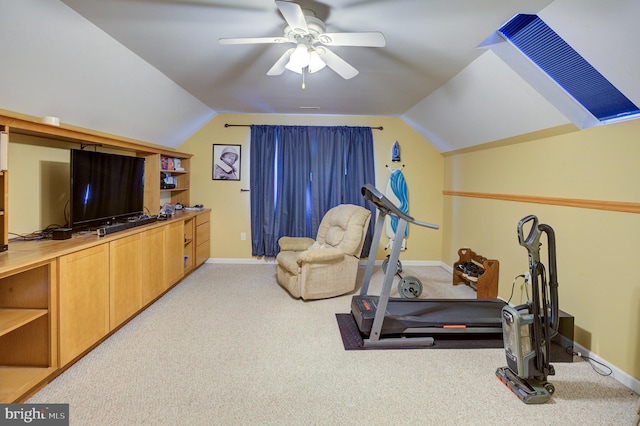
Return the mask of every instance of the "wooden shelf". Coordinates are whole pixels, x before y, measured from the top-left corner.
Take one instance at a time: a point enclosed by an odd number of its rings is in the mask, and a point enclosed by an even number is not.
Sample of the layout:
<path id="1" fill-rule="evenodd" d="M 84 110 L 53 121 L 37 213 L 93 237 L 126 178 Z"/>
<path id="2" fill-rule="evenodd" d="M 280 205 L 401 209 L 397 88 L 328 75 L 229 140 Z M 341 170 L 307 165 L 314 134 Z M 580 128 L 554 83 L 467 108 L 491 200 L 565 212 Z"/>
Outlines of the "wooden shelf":
<path id="1" fill-rule="evenodd" d="M 16 401 L 37 386 L 55 372 L 57 368 L 53 367 L 14 367 L 0 366 L 0 401 L 4 402 L 9 401 Z"/>
<path id="2" fill-rule="evenodd" d="M 185 191 L 189 189 L 187 188 L 173 188 L 169 189 L 162 189 L 159 191 L 164 192 L 168 192 Z"/>
<path id="3" fill-rule="evenodd" d="M 0 126 L 4 126 L 11 133 L 19 134 L 38 137 L 65 142 L 89 145 L 106 146 L 143 153 L 154 153 L 172 156 L 174 151 L 163 146 L 151 144 L 140 141 L 92 131 L 87 129 L 73 128 L 64 124 L 60 126 L 54 126 L 40 122 L 34 117 L 19 117 L 0 114 Z"/>
<path id="4" fill-rule="evenodd" d="M 0 349 L 0 403 L 12 403 L 48 378 L 58 368 L 57 355 L 57 307 L 54 303 L 57 291 L 55 260 L 39 261 L 25 265 L 21 263 L 22 257 L 19 252 L 7 252 L 2 255 L 1 259 L 4 265 L 0 267 Z M 5 268 L 6 263 L 17 262 L 13 267 Z"/>
<path id="5" fill-rule="evenodd" d="M 23 326 L 45 315 L 47 315 L 48 311 L 47 309 L 16 309 L 0 308 L 0 337 Z"/>

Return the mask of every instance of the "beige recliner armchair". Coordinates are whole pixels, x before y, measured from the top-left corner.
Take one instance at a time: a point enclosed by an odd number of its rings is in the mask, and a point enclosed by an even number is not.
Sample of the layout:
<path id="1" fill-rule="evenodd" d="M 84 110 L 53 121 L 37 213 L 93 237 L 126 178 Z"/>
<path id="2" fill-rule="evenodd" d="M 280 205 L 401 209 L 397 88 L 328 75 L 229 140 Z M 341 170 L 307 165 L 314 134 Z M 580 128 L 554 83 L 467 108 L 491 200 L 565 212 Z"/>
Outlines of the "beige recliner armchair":
<path id="1" fill-rule="evenodd" d="M 345 294 L 355 289 L 359 258 L 364 242 L 371 215 L 370 211 L 362 207 L 349 204 L 343 204 L 330 209 L 323 218 L 318 230 L 316 240 L 304 237 L 281 237 L 278 242 L 281 250 L 276 258 L 278 283 L 294 297 L 307 300 L 327 298 Z"/>

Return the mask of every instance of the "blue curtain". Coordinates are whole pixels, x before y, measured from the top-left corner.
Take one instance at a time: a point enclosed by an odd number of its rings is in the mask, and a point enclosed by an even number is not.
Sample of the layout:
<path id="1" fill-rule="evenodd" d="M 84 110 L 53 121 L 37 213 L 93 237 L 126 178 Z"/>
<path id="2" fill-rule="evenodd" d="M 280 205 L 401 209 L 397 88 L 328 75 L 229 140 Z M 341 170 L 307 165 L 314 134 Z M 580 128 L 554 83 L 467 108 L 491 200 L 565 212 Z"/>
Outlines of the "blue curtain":
<path id="1" fill-rule="evenodd" d="M 273 126 L 253 125 L 251 130 L 250 169 L 252 248 L 252 256 L 274 256 L 280 251 L 276 241 L 282 236 L 304 236 L 315 238 L 320 222 L 328 210 L 337 205 L 347 203 L 360 205 L 370 209 L 374 218 L 376 209 L 367 204 L 359 190 L 366 183 L 375 184 L 372 129 L 368 127 Z M 372 219 L 365 242 L 364 254 L 368 254 L 373 234 L 373 223 Z"/>
<path id="2" fill-rule="evenodd" d="M 341 137 L 344 141 L 344 148 L 343 159 L 344 165 L 342 179 L 341 198 L 340 203 L 347 204 L 355 204 L 369 209 L 372 215 L 361 255 L 367 257 L 369 252 L 373 238 L 376 211 L 375 207 L 366 201 L 361 193 L 361 189 L 364 184 L 369 183 L 375 185 L 375 167 L 373 149 L 373 135 L 370 127 L 341 127 Z"/>
<path id="3" fill-rule="evenodd" d="M 262 162 L 275 163 L 276 167 L 276 182 L 275 191 L 272 195 L 275 199 L 274 226 L 271 232 L 275 237 L 277 254 L 277 239 L 284 235 L 293 236 L 308 235 L 310 231 L 309 220 L 306 207 L 309 194 L 309 134 L 306 127 L 298 126 L 284 126 L 277 128 L 277 143 L 278 149 L 276 153 L 275 162 L 268 158 L 263 158 Z M 273 248 L 264 255 L 270 256 L 274 253 Z"/>
<path id="4" fill-rule="evenodd" d="M 275 159 L 276 149 L 276 128 L 272 126 L 263 126 L 251 125 L 250 173 L 250 185 L 252 253 L 259 256 L 271 252 L 272 247 L 277 247 L 277 238 L 272 231 L 275 221 L 274 213 L 275 209 L 275 199 L 274 195 L 276 170 L 273 163 L 262 159 Z"/>
<path id="5" fill-rule="evenodd" d="M 344 148 L 345 142 L 339 127 L 313 127 L 312 134 L 316 143 L 311 146 L 311 193 L 312 197 L 310 206 L 311 218 L 311 235 L 315 238 L 315 234 L 324 215 L 331 207 L 341 204 L 343 184 L 342 177 L 344 173 Z"/>

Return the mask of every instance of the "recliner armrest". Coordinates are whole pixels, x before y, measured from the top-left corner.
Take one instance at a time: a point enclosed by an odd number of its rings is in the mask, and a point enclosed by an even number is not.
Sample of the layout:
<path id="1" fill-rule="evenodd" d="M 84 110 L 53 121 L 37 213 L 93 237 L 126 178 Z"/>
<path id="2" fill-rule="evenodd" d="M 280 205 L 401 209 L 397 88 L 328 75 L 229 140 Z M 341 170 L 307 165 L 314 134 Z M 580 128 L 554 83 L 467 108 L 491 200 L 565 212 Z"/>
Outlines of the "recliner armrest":
<path id="1" fill-rule="evenodd" d="M 292 237 L 282 236 L 278 241 L 279 246 L 281 251 L 301 251 L 305 250 L 311 246 L 316 240 L 306 237 Z"/>
<path id="2" fill-rule="evenodd" d="M 298 264 L 307 263 L 318 263 L 343 259 L 345 255 L 341 250 L 333 247 L 329 247 L 327 248 L 318 249 L 312 250 L 305 250 L 298 254 L 297 259 Z"/>

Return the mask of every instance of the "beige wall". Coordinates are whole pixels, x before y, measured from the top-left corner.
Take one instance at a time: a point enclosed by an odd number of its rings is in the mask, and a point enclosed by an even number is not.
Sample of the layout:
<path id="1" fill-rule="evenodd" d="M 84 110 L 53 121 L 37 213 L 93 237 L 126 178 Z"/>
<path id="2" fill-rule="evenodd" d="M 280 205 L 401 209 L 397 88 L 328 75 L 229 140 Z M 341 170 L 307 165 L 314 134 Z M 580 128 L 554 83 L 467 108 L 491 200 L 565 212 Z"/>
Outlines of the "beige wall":
<path id="1" fill-rule="evenodd" d="M 250 129 L 246 127 L 224 127 L 225 123 L 242 124 L 321 125 L 383 126 L 384 130 L 373 130 L 376 168 L 376 186 L 384 191 L 388 180 L 389 172 L 385 166 L 398 167 L 390 162 L 391 148 L 396 139 L 400 144 L 405 177 L 409 187 L 409 213 L 418 219 L 438 224 L 442 222 L 442 192 L 444 171 L 444 159 L 436 150 L 399 118 L 387 117 L 290 116 L 258 115 L 222 115 L 217 116 L 178 149 L 195 155 L 192 159 L 191 194 L 192 204 L 200 203 L 212 209 L 211 236 L 211 258 L 244 259 L 251 258 L 250 225 L 250 194 L 240 189 L 249 189 L 249 171 Z M 241 181 L 212 181 L 212 144 L 240 144 L 242 148 L 242 162 Z M 407 239 L 407 250 L 401 255 L 404 260 L 432 260 L 437 261 L 441 260 L 442 232 L 412 226 Z M 380 248 L 377 258 L 382 259 L 386 254 Z M 247 238 L 244 242 L 240 240 L 240 233 L 246 233 Z M 384 236 L 381 242 L 383 248 L 387 241 Z"/>
<path id="2" fill-rule="evenodd" d="M 68 218 L 68 205 L 70 185 L 69 165 L 70 159 L 70 149 L 80 149 L 80 145 L 20 134 L 10 133 L 10 140 L 8 148 L 9 192 L 9 232 L 13 234 L 26 235 L 42 230 L 50 226 L 60 227 L 65 225 Z M 98 151 L 133 155 L 129 152 L 102 147 L 98 147 Z M 9 235 L 11 239 L 17 235 Z"/>
<path id="3" fill-rule="evenodd" d="M 449 265 L 456 260 L 458 248 L 467 246 L 486 256 L 500 260 L 499 295 L 505 298 L 509 297 L 514 276 L 527 271 L 527 251 L 517 243 L 516 224 L 523 217 L 531 213 L 554 228 L 556 235 L 560 308 L 575 316 L 577 342 L 636 378 L 640 379 L 640 280 L 635 271 L 640 251 L 640 218 L 638 214 L 517 202 L 450 196 L 445 196 L 443 261 Z M 640 168 L 637 163 L 640 158 L 640 119 L 526 142 L 446 156 L 445 190 L 640 203 Z M 519 284 L 515 290 L 514 301 L 524 300 Z M 548 265 L 546 252 L 542 251 L 542 262 Z"/>
<path id="4" fill-rule="evenodd" d="M 22 235 L 42 230 L 53 223 L 63 227 L 66 223 L 64 211 L 69 195 L 69 150 L 60 148 L 42 139 L 20 135 L 11 135 L 8 151 L 9 189 L 9 232 Z M 10 235 L 10 239 L 16 236 Z"/>

